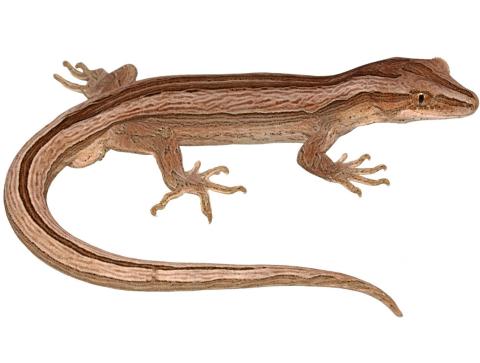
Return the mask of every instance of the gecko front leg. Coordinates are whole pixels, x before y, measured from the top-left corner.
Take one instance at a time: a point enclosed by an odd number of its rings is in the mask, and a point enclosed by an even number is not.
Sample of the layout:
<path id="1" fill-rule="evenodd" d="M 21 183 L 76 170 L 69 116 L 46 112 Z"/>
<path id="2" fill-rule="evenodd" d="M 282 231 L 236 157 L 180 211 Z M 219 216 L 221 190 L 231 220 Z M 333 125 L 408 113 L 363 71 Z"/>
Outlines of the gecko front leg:
<path id="1" fill-rule="evenodd" d="M 166 184 L 171 191 L 165 194 L 161 201 L 153 206 L 151 210 L 152 215 L 156 215 L 157 211 L 165 208 L 170 201 L 177 198 L 186 193 L 197 195 L 200 199 L 202 212 L 208 219 L 210 224 L 212 220 L 212 211 L 208 192 L 209 190 L 225 194 L 232 194 L 240 191 L 246 193 L 246 188 L 242 186 L 237 186 L 229 187 L 218 184 L 211 181 L 209 177 L 222 173 L 228 174 L 229 170 L 224 166 L 218 166 L 200 173 L 200 161 L 196 162 L 191 170 L 187 171 L 184 170 L 181 152 L 173 130 L 165 128 L 161 130 L 154 136 L 144 138 L 143 143 L 147 143 L 150 152 L 154 155 L 162 173 L 163 178 Z"/>
<path id="2" fill-rule="evenodd" d="M 362 190 L 352 183 L 356 182 L 371 186 L 383 184 L 387 185 L 391 184 L 387 178 L 375 179 L 371 179 L 364 176 L 365 175 L 373 174 L 381 170 L 386 170 L 386 166 L 383 164 L 368 168 L 360 168 L 359 166 L 366 160 L 370 159 L 369 155 L 365 154 L 353 161 L 346 161 L 348 156 L 345 152 L 336 162 L 332 161 L 326 153 L 339 136 L 334 130 L 327 130 L 318 133 L 312 136 L 307 140 L 299 151 L 297 161 L 302 167 L 311 173 L 331 182 L 335 182 L 340 184 L 350 191 L 360 196 L 362 195 Z"/>

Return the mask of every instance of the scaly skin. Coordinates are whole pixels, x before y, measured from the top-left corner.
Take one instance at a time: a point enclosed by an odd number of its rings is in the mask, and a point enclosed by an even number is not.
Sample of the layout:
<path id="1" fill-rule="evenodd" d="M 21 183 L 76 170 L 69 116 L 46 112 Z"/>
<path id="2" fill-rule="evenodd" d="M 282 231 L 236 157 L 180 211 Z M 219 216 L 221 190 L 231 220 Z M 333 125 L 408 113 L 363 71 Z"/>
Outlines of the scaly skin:
<path id="1" fill-rule="evenodd" d="M 299 164 L 313 174 L 340 184 L 360 196 L 362 191 L 352 183 L 372 185 L 388 184 L 388 179 L 371 179 L 364 176 L 386 169 L 384 165 L 360 169 L 368 154 L 349 162 L 345 153 L 335 163 L 325 154 L 336 140 L 356 127 L 377 122 L 391 122 L 402 123 L 415 120 L 459 117 L 471 114 L 478 108 L 478 98 L 451 78 L 447 64 L 440 59 L 425 60 L 394 58 L 363 66 L 335 76 L 321 77 L 278 74 L 254 74 L 162 77 L 135 81 L 137 72 L 134 66 L 126 65 L 111 73 L 101 69 L 91 70 L 81 63 L 74 67 L 68 62 L 63 63 L 76 78 L 87 81 L 86 85 L 76 85 L 55 74 L 56 79 L 69 88 L 83 93 L 89 100 L 65 112 L 39 132 L 22 148 L 14 160 L 7 176 L 4 195 L 7 214 L 17 235 L 33 253 L 50 265 L 72 276 L 100 285 L 131 290 L 187 290 L 284 285 L 327 286 L 344 288 L 366 293 L 380 300 L 400 317 L 400 311 L 392 299 L 377 287 L 348 275 L 315 269 L 289 266 L 201 264 L 144 261 L 116 255 L 96 248 L 74 237 L 60 227 L 48 211 L 46 196 L 51 181 L 65 166 L 84 167 L 102 158 L 108 149 L 152 155 L 156 158 L 165 182 L 171 191 L 151 209 L 152 214 L 165 207 L 169 201 L 187 192 L 200 196 L 202 211 L 211 222 L 212 216 L 208 190 L 229 194 L 246 189 L 242 186 L 228 187 L 211 182 L 210 177 L 229 170 L 223 166 L 201 172 L 198 161 L 190 171 L 184 171 L 180 145 L 212 145 L 284 142 L 303 142 L 298 157 Z"/>

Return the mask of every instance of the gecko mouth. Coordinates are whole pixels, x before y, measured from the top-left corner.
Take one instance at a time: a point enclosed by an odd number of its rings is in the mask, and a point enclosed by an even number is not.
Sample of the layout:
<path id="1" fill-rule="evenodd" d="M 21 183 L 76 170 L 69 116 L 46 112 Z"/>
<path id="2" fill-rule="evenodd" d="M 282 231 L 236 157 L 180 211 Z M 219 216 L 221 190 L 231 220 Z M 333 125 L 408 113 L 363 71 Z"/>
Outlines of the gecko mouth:
<path id="1" fill-rule="evenodd" d="M 474 93 L 469 91 L 470 95 L 467 100 L 460 100 L 455 98 L 451 98 L 443 95 L 437 95 L 435 98 L 435 107 L 432 108 L 438 110 L 438 116 L 437 112 L 433 112 L 431 116 L 437 116 L 443 118 L 449 118 L 467 116 L 473 114 L 477 109 L 479 105 L 478 97 Z"/>

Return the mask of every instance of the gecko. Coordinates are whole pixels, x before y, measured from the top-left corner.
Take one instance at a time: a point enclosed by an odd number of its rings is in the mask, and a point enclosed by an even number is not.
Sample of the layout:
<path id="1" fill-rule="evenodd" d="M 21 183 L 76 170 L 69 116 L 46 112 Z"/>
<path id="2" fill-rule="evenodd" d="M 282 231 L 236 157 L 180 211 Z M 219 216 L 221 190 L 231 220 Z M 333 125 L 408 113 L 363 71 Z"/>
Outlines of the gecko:
<path id="1" fill-rule="evenodd" d="M 8 218 L 16 234 L 32 253 L 51 266 L 69 275 L 94 284 L 128 290 L 161 291 L 236 288 L 283 285 L 322 286 L 343 288 L 365 293 L 381 301 L 399 317 L 402 313 L 392 298 L 374 285 L 346 274 L 312 268 L 277 265 L 240 265 L 205 263 L 180 263 L 140 260 L 114 254 L 95 247 L 73 236 L 60 226 L 49 211 L 46 198 L 51 181 L 66 166 L 82 168 L 102 159 L 108 150 L 153 155 L 169 190 L 150 210 L 153 215 L 165 208 L 168 203 L 186 193 L 197 195 L 204 215 L 212 222 L 212 212 L 209 191 L 227 194 L 247 191 L 243 186 L 225 186 L 210 180 L 215 175 L 228 172 L 227 166 L 219 166 L 202 171 L 198 160 L 189 171 L 184 168 L 180 146 L 281 143 L 302 143 L 297 158 L 298 164 L 313 175 L 341 185 L 351 192 L 362 196 L 358 183 L 372 186 L 390 183 L 387 178 L 373 179 L 370 175 L 387 168 L 384 164 L 364 168 L 363 163 L 371 157 L 367 154 L 350 160 L 345 152 L 335 162 L 326 154 L 336 140 L 357 127 L 379 122 L 404 123 L 417 120 L 462 117 L 474 113 L 479 103 L 477 96 L 451 78 L 448 64 L 442 58 L 424 59 L 390 58 L 361 66 L 333 76 L 315 76 L 263 73 L 216 75 L 165 76 L 136 81 L 137 69 L 129 63 L 110 73 L 101 68 L 92 70 L 82 63 L 64 65 L 73 76 L 86 83 L 74 83 L 58 75 L 53 76 L 63 85 L 86 96 L 87 100 L 63 113 L 32 137 L 17 154 L 7 174 L 4 190 L 4 202 Z"/>

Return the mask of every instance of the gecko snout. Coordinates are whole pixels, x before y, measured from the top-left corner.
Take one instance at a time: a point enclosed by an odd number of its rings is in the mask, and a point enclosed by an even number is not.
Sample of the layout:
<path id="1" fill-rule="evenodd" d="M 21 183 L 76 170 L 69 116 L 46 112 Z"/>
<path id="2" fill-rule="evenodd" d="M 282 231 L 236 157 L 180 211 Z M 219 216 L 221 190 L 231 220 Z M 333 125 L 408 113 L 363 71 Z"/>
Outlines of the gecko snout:
<path id="1" fill-rule="evenodd" d="M 479 105 L 479 99 L 477 95 L 472 91 L 471 90 L 472 98 L 472 103 L 471 101 L 472 107 L 472 113 L 473 113 L 478 109 Z"/>

